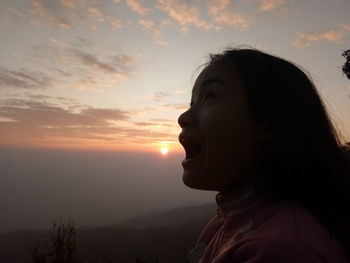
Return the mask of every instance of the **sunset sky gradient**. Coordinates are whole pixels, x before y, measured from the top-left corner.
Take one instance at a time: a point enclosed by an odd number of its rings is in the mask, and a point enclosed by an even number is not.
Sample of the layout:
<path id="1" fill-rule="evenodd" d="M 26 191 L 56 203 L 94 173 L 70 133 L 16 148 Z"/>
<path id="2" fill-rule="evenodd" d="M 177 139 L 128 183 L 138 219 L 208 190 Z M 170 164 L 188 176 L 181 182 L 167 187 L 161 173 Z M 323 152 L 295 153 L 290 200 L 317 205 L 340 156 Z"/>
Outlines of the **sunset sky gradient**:
<path id="1" fill-rule="evenodd" d="M 306 1 L 290 0 L 245 0 L 239 1 L 217 0 L 198 0 L 194 1 L 178 0 L 61 0 L 57 1 L 39 0 L 0 1 L 0 146 L 13 147 L 36 147 L 138 151 L 159 151 L 163 147 L 168 147 L 170 152 L 183 152 L 177 140 L 180 129 L 176 119 L 189 106 L 191 90 L 199 66 L 205 62 L 209 53 L 217 52 L 228 46 L 247 45 L 275 54 L 295 62 L 310 72 L 336 124 L 346 140 L 350 141 L 350 81 L 342 76 L 341 67 L 344 62 L 341 52 L 350 48 L 350 0 L 325 1 L 315 0 Z"/>

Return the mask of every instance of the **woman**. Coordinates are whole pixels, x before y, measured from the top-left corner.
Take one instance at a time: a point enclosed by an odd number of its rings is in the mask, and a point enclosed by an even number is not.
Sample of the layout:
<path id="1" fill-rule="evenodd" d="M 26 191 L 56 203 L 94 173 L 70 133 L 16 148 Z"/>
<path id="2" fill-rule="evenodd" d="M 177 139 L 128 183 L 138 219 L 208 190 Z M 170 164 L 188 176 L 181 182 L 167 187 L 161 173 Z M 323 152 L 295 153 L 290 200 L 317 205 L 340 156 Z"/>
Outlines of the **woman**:
<path id="1" fill-rule="evenodd" d="M 254 49 L 229 49 L 222 53 L 211 55 L 210 60 L 198 77 L 193 87 L 190 108 L 179 117 L 178 122 L 182 129 L 178 139 L 186 150 L 186 158 L 182 163 L 184 169 L 182 182 L 189 187 L 204 190 L 217 191 L 216 200 L 218 207 L 217 214 L 206 226 L 193 249 L 189 254 L 190 262 L 212 263 L 241 262 L 249 263 L 268 262 L 317 262 L 342 263 L 349 262 L 350 216 L 350 196 L 347 192 L 350 188 L 350 174 L 341 145 L 323 104 L 312 82 L 303 71 L 290 62 Z"/>

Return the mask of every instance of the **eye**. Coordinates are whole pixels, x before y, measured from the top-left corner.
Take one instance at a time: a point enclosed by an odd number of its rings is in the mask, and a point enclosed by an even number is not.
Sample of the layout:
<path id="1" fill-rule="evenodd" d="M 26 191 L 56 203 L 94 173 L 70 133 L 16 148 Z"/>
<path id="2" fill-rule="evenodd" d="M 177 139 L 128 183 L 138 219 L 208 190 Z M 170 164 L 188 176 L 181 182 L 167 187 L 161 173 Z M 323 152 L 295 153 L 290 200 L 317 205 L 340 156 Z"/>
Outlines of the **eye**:
<path id="1" fill-rule="evenodd" d="M 209 92 L 205 95 L 204 100 L 204 101 L 213 100 L 211 99 L 216 99 L 217 97 L 214 93 L 210 92 Z"/>

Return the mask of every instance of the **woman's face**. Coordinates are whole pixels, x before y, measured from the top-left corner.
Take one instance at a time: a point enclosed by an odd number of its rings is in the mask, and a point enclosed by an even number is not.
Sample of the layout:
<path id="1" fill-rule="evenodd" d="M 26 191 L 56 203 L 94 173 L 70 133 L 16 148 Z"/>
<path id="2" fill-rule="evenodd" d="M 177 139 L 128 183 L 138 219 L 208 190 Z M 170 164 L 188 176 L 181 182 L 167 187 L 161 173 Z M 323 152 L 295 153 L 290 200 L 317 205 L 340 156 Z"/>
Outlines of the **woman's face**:
<path id="1" fill-rule="evenodd" d="M 182 129 L 178 139 L 184 147 L 186 152 L 186 158 L 182 163 L 184 169 L 183 176 L 183 183 L 192 188 L 205 190 L 222 191 L 230 191 L 249 182 L 259 141 L 260 128 L 252 119 L 243 84 L 236 67 L 231 64 L 217 62 L 203 70 L 198 77 L 192 90 L 191 107 L 179 116 L 178 122 Z"/>

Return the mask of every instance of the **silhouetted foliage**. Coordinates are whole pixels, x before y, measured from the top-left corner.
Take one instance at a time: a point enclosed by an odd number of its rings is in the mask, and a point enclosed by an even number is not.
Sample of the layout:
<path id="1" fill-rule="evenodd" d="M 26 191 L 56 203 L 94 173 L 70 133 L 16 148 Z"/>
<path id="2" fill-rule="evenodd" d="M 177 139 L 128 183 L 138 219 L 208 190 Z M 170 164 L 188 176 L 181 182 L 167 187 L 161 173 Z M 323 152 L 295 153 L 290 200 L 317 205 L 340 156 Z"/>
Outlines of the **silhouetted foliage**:
<path id="1" fill-rule="evenodd" d="M 47 254 L 43 251 L 38 248 L 39 247 L 34 247 L 36 248 L 33 248 L 32 255 L 32 262 L 35 263 L 46 263 L 47 261 Z"/>
<path id="2" fill-rule="evenodd" d="M 75 235 L 76 233 L 75 228 L 72 221 L 69 221 L 66 226 L 61 222 L 56 222 L 53 224 L 53 228 L 51 236 L 51 241 L 50 245 L 45 248 L 34 247 L 32 251 L 32 262 L 35 263 L 90 263 L 91 261 L 84 260 L 77 256 L 76 247 L 76 239 Z M 112 256 L 109 250 L 108 246 L 105 246 L 103 255 L 101 260 L 100 260 L 95 263 L 115 263 L 117 262 Z"/>
<path id="3" fill-rule="evenodd" d="M 0 262 L 23 263 L 62 263 L 55 260 L 54 253 L 73 255 L 73 263 L 130 263 L 134 262 L 145 263 L 170 263 L 187 262 L 187 254 L 194 246 L 199 234 L 208 222 L 216 213 L 216 203 L 176 208 L 132 219 L 105 227 L 84 227 L 78 228 L 71 223 L 69 224 L 55 223 L 53 229 L 41 230 L 26 229 L 0 233 Z M 59 245 L 60 249 L 56 248 L 54 244 Z"/>
<path id="4" fill-rule="evenodd" d="M 51 237 L 51 244 L 45 248 L 34 247 L 32 251 L 32 263 L 76 263 L 80 262 L 76 256 L 75 245 L 75 229 L 72 221 L 69 221 L 66 226 L 61 222 L 54 222 Z"/>
<path id="5" fill-rule="evenodd" d="M 342 55 L 346 60 L 346 61 L 342 67 L 342 68 L 343 73 L 348 77 L 346 78 L 350 79 L 350 50 L 347 50 L 343 52 Z"/>
<path id="6" fill-rule="evenodd" d="M 108 246 L 104 246 L 104 250 L 103 257 L 101 263 L 114 263 L 118 262 L 116 260 L 111 254 Z"/>
<path id="7" fill-rule="evenodd" d="M 125 224 L 115 225 L 114 228 L 108 227 L 100 227 L 83 229 L 76 229 L 73 225 L 71 228 L 60 223 L 56 223 L 53 231 L 41 231 L 33 230 L 28 232 L 16 231 L 2 235 L 0 233 L 0 247 L 2 243 L 8 248 L 16 248 L 16 254 L 13 258 L 11 252 L 0 254 L 0 262 L 8 262 L 1 259 L 9 259 L 14 263 L 23 263 L 23 257 L 16 255 L 20 253 L 31 260 L 25 263 L 66 263 L 64 255 L 71 255 L 72 261 L 67 262 L 72 263 L 166 263 L 187 262 L 187 253 L 192 249 L 199 234 L 209 219 L 209 215 L 213 216 L 215 213 L 214 205 L 203 205 L 198 211 L 198 219 L 185 223 L 180 221 L 180 224 L 176 225 L 171 221 L 168 226 L 164 224 L 160 227 L 144 225 L 140 230 L 134 224 L 139 221 L 131 221 L 132 225 Z M 40 240 L 42 246 L 37 246 L 27 252 L 24 248 L 25 240 Z M 162 214 L 156 214 L 142 219 L 151 223 L 151 218 L 158 222 L 158 217 L 165 218 L 169 217 Z M 184 211 L 177 209 L 175 214 L 172 210 L 167 213 L 177 218 L 182 217 Z M 207 214 L 199 212 L 202 210 L 208 210 Z M 23 236 L 20 240 L 16 239 L 20 234 Z M 193 206 L 187 208 L 193 210 Z M 54 256 L 56 252 L 60 256 Z M 58 258 L 64 261 L 57 261 Z M 32 241 L 28 244 L 34 244 Z"/>

